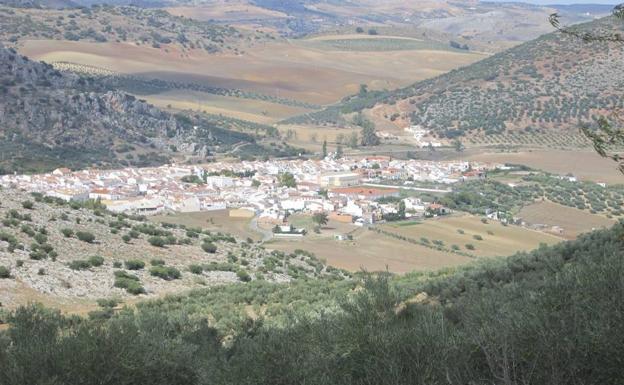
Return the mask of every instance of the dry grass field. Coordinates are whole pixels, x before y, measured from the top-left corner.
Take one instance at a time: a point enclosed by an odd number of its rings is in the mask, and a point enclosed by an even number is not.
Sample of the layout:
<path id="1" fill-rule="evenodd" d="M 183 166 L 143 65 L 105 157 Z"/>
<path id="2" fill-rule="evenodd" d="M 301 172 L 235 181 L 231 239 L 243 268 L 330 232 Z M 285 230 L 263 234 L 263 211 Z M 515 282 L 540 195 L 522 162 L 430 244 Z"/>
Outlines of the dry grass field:
<path id="1" fill-rule="evenodd" d="M 379 52 L 348 52 L 307 47 L 305 41 L 295 40 L 280 40 L 255 44 L 248 49 L 242 48 L 244 54 L 225 53 L 215 54 L 194 50 L 183 52 L 173 49 L 161 50 L 129 43 L 99 43 L 39 40 L 26 40 L 21 43 L 19 51 L 35 60 L 62 61 L 105 68 L 119 73 L 151 76 L 166 80 L 193 82 L 217 87 L 241 89 L 318 104 L 334 103 L 343 97 L 357 92 L 360 84 L 367 84 L 372 88 L 396 88 L 469 64 L 483 58 L 482 54 L 434 50 L 410 50 Z"/>
<path id="2" fill-rule="evenodd" d="M 546 201 L 533 204 L 522 208 L 518 216 L 528 223 L 533 224 L 541 224 L 551 226 L 558 226 L 564 229 L 562 236 L 568 239 L 575 239 L 579 234 L 601 228 L 609 227 L 616 223 L 616 221 L 602 216 L 589 213 L 588 212 Z"/>
<path id="3" fill-rule="evenodd" d="M 370 271 L 383 271 L 387 269 L 392 272 L 399 273 L 405 273 L 417 270 L 433 270 L 445 267 L 458 265 L 470 262 L 471 258 L 443 252 L 397 240 L 365 229 L 358 229 L 352 233 L 354 241 L 337 241 L 327 235 L 323 236 L 310 235 L 303 239 L 293 240 L 273 240 L 266 243 L 266 248 L 291 252 L 297 249 L 303 249 L 312 252 L 318 257 L 325 260 L 330 265 L 352 271 L 359 271 L 363 269 Z"/>
<path id="4" fill-rule="evenodd" d="M 229 210 L 219 210 L 215 211 L 208 211 L 185 213 L 168 214 L 149 217 L 152 222 L 164 222 L 173 224 L 184 225 L 188 227 L 198 227 L 203 229 L 207 229 L 211 231 L 227 233 L 232 235 L 240 239 L 252 238 L 254 240 L 261 240 L 262 235 L 250 229 L 250 219 L 246 218 L 241 218 L 229 217 Z"/>
<path id="5" fill-rule="evenodd" d="M 545 171 L 565 175 L 569 172 L 583 180 L 588 180 L 615 184 L 624 183 L 624 176 L 617 170 L 615 162 L 602 158 L 590 149 L 585 151 L 539 150 L 525 150 L 517 152 L 501 153 L 503 152 L 482 152 L 463 155 L 466 160 L 520 164 Z"/>
<path id="6" fill-rule="evenodd" d="M 530 250 L 538 247 L 541 243 L 552 244 L 562 241 L 559 237 L 515 226 L 504 226 L 498 222 L 490 221 L 483 223 L 480 218 L 470 215 L 454 215 L 434 219 L 430 219 L 420 222 L 411 222 L 395 223 L 380 225 L 383 230 L 418 240 L 426 238 L 432 243 L 436 240 L 443 241 L 446 248 L 451 248 L 453 244 L 459 246 L 461 251 L 482 257 L 507 256 L 519 251 Z M 474 244 L 475 250 L 471 251 L 466 249 L 466 244 Z M 480 236 L 483 240 L 477 240 L 474 236 Z"/>
<path id="7" fill-rule="evenodd" d="M 185 109 L 198 110 L 210 114 L 215 114 L 263 124 L 272 124 L 292 116 L 303 114 L 310 111 L 304 108 L 292 106 L 255 99 L 249 99 L 218 95 L 195 91 L 183 90 L 172 90 L 166 92 L 144 96 L 141 97 L 148 102 L 162 108 Z"/>
<path id="8" fill-rule="evenodd" d="M 291 252 L 297 249 L 307 250 L 326 260 L 328 264 L 351 271 L 357 271 L 363 269 L 371 271 L 387 270 L 397 273 L 402 273 L 418 270 L 431 270 L 463 264 L 474 259 L 448 251 L 443 251 L 397 239 L 391 236 L 346 224 L 331 221 L 319 234 L 309 233 L 306 237 L 298 239 L 274 239 L 266 243 L 266 248 Z M 460 251 L 480 257 L 507 256 L 519 251 L 530 250 L 538 247 L 541 243 L 554 244 L 564 240 L 556 236 L 515 226 L 504 226 L 497 222 L 482 223 L 480 218 L 470 215 L 457 215 L 420 222 L 405 222 L 379 225 L 379 229 L 419 241 L 422 237 L 427 238 L 433 246 L 434 239 L 444 241 L 444 248 L 449 249 L 455 244 L 460 246 Z M 290 219 L 291 224 L 311 230 L 313 225 L 308 216 L 295 216 Z M 354 238 L 350 241 L 338 241 L 333 238 L 337 234 L 350 234 Z M 471 251 L 466 249 L 465 244 L 474 244 L 475 250 Z M 475 240 L 474 235 L 482 236 L 483 240 Z M 462 235 L 457 230 L 463 230 Z"/>

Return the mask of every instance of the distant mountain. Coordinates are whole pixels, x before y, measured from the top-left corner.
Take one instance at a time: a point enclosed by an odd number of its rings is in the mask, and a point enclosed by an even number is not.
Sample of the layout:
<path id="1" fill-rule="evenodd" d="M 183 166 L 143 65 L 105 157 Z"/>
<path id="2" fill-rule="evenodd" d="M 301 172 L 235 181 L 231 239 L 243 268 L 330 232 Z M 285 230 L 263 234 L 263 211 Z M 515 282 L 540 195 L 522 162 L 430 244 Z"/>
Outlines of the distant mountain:
<path id="1" fill-rule="evenodd" d="M 1 5 L 5 5 L 10 7 L 21 8 L 53 9 L 57 9 L 74 8 L 79 4 L 70 0 L 1 0 L 0 3 Z"/>
<path id="2" fill-rule="evenodd" d="M 611 45 L 604 43 L 586 43 L 576 38 L 558 33 L 551 33 L 468 66 L 405 88 L 392 91 L 369 92 L 347 98 L 341 103 L 323 111 L 292 119 L 289 122 L 339 123 L 347 114 L 368 109 L 374 115 L 397 125 L 419 124 L 445 138 L 466 135 L 486 135 L 511 131 L 527 132 L 561 130 L 576 130 L 581 122 L 592 122 L 596 116 L 604 115 L 616 108 L 624 108 L 624 72 L 621 67 L 624 60 L 624 50 L 621 45 Z M 573 27 L 580 31 L 624 31 L 624 24 L 611 17 Z"/>
<path id="3" fill-rule="evenodd" d="M 136 165 L 142 166 L 166 163 L 172 158 L 196 157 L 203 160 L 215 147 L 222 151 L 241 143 L 255 143 L 255 136 L 226 129 L 202 117 L 167 113 L 130 95 L 107 87 L 93 79 L 57 71 L 47 64 L 32 61 L 18 54 L 14 50 L 0 47 L 0 172 L 47 170 L 62 165 L 71 167 Z"/>
<path id="4" fill-rule="evenodd" d="M 172 15 L 164 10 L 156 9 L 147 9 L 130 6 L 93 6 L 89 8 L 55 10 L 53 11 L 37 5 L 44 4 L 51 5 L 53 1 L 57 3 L 63 0 L 28 0 L 32 7 L 3 6 L 0 1 L 0 40 L 8 44 L 15 44 L 25 40 L 48 40 L 83 41 L 99 43 L 112 42 L 126 42 L 160 49 L 175 48 L 184 51 L 198 49 L 213 53 L 223 51 L 237 51 L 237 46 L 247 37 L 237 29 L 206 22 L 202 22 Z M 260 40 L 260 36 L 254 36 L 254 40 Z"/>

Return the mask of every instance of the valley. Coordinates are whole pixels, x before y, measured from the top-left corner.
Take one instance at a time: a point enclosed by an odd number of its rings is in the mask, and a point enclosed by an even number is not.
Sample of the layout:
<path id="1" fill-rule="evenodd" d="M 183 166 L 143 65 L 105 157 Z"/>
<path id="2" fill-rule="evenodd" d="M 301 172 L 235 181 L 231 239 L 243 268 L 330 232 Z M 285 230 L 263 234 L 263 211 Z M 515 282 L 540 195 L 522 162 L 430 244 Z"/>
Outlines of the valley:
<path id="1" fill-rule="evenodd" d="M 619 384 L 624 375 L 620 354 L 624 345 L 624 147 L 623 4 L 547 4 L 470 0 L 104 0 L 0 0 L 0 385 L 66 385 L 449 384 Z"/>

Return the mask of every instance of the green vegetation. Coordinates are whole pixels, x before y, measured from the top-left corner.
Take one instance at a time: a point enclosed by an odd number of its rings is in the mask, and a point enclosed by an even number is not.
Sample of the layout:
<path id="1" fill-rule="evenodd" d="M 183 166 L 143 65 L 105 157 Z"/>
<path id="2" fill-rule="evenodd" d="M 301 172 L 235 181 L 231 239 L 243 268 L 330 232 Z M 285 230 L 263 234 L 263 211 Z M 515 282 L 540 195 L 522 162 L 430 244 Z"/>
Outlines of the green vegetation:
<path id="1" fill-rule="evenodd" d="M 0 279 L 6 279 L 11 277 L 10 270 L 10 269 L 5 266 L 0 265 Z"/>
<path id="2" fill-rule="evenodd" d="M 493 384 L 506 377 L 507 384 L 521 383 L 530 377 L 532 384 L 578 383 L 615 384 L 624 374 L 619 358 L 624 332 L 624 288 L 620 275 L 624 265 L 624 224 L 618 224 L 612 230 L 595 232 L 570 242 L 502 259 L 484 261 L 452 271 L 410 274 L 394 278 L 385 274 L 348 281 L 296 281 L 290 285 L 275 285 L 260 281 L 200 290 L 181 296 L 146 302 L 103 319 L 70 317 L 31 304 L 8 314 L 9 329 L 0 333 L 0 383 L 38 383 L 45 381 L 60 384 L 89 383 L 128 383 L 129 379 L 152 384 L 336 384 L 414 384 Z M 264 307 L 261 317 L 251 319 L 244 309 Z M 117 278 L 138 282 L 121 274 Z"/>
<path id="3" fill-rule="evenodd" d="M 586 44 L 581 40 L 553 32 L 470 65 L 401 89 L 389 91 L 371 91 L 344 98 L 342 102 L 320 111 L 285 120 L 286 123 L 345 124 L 346 115 L 363 111 L 379 104 L 394 105 L 401 101 L 407 101 L 408 109 L 402 113 L 410 118 L 411 123 L 420 125 L 425 129 L 434 130 L 438 136 L 452 139 L 469 134 L 473 137 L 488 138 L 494 134 L 505 135 L 505 143 L 516 143 L 516 137 L 531 138 L 535 135 L 552 132 L 556 135 L 569 132 L 569 127 L 577 127 L 579 123 L 592 124 L 607 111 L 624 108 L 618 85 L 622 81 L 620 60 L 613 56 L 605 43 Z M 622 34 L 624 24 L 610 17 L 570 28 L 580 33 L 597 30 Z"/>
<path id="4" fill-rule="evenodd" d="M 293 174 L 288 172 L 279 173 L 278 178 L 280 186 L 285 187 L 294 188 L 298 185 L 297 184 L 296 180 Z"/>
<path id="5" fill-rule="evenodd" d="M 115 276 L 114 287 L 125 289 L 129 293 L 135 295 L 141 294 L 145 293 L 145 289 L 142 286 L 138 277 L 134 275 L 127 273 L 123 271 L 115 271 L 114 274 Z"/>
<path id="6" fill-rule="evenodd" d="M 90 232 L 84 231 L 80 231 L 76 232 L 76 237 L 80 240 L 87 243 L 93 243 L 95 240 L 95 235 Z"/>
<path id="7" fill-rule="evenodd" d="M 128 260 L 124 262 L 126 269 L 131 270 L 140 270 L 144 268 L 146 263 L 140 260 L 132 259 L 134 260 Z"/>
<path id="8" fill-rule="evenodd" d="M 540 200 L 545 199 L 562 205 L 596 213 L 607 214 L 617 217 L 623 215 L 622 207 L 624 207 L 624 185 L 615 185 L 603 187 L 595 183 L 583 181 L 571 181 L 566 177 L 559 177 L 547 174 L 537 173 L 522 177 L 520 182 L 513 187 L 493 180 L 467 182 L 455 186 L 453 192 L 439 199 L 441 203 L 453 209 L 464 211 L 479 215 L 486 214 L 486 210 L 498 211 L 504 216 L 509 216 L 516 213 L 524 206 Z"/>
<path id="9" fill-rule="evenodd" d="M 163 266 L 161 265 L 157 265 L 150 268 L 150 275 L 158 277 L 167 280 L 177 279 L 181 278 L 181 272 L 177 269 L 173 267 Z"/>

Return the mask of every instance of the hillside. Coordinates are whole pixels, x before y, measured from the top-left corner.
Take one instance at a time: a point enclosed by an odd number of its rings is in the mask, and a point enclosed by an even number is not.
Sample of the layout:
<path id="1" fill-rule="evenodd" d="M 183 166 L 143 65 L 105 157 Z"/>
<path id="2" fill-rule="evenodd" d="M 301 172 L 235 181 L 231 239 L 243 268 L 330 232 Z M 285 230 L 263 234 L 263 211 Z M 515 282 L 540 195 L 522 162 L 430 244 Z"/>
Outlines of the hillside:
<path id="1" fill-rule="evenodd" d="M 121 42 L 139 46 L 144 45 L 159 49 L 186 52 L 193 50 L 203 50 L 210 53 L 225 52 L 238 52 L 243 45 L 248 46 L 262 40 L 268 39 L 269 35 L 252 33 L 242 33 L 234 28 L 171 15 L 166 11 L 158 9 L 148 9 L 129 6 L 119 6 L 95 5 L 89 8 L 75 8 L 59 9 L 14 7 L 8 6 L 0 6 L 0 41 L 16 45 L 26 40 L 53 40 L 80 41 L 100 43 L 111 42 Z"/>
<path id="2" fill-rule="evenodd" d="M 196 291 L 191 294 L 147 302 L 115 314 L 112 308 L 116 303 L 102 302 L 103 309 L 85 318 L 70 317 L 36 306 L 25 307 L 4 316 L 10 325 L 0 336 L 0 384 L 24 384 L 53 379 L 56 384 L 92 383 L 209 384 L 362 384 L 381 383 L 404 384 L 482 384 L 503 383 L 570 384 L 619 384 L 624 375 L 619 354 L 624 343 L 622 259 L 624 226 L 620 223 L 609 230 L 595 232 L 573 242 L 448 271 L 395 278 L 384 275 L 345 282 L 321 280 L 297 281 L 287 286 L 258 282 Z M 247 318 L 240 315 L 247 308 Z"/>
<path id="3" fill-rule="evenodd" d="M 405 88 L 392 91 L 371 92 L 347 98 L 343 102 L 324 111 L 293 119 L 289 122 L 325 122 L 338 123 L 343 119 L 342 115 L 367 109 L 376 118 L 400 127 L 413 124 L 435 132 L 439 137 L 482 136 L 510 132 L 540 133 L 577 130 L 579 124 L 592 122 L 595 117 L 624 106 L 621 90 L 624 83 L 624 75 L 620 69 L 624 54 L 620 45 L 588 44 L 576 38 L 556 33 L 551 33 L 468 66 Z M 573 27 L 582 31 L 596 30 L 623 31 L 624 24 L 611 17 Z"/>
<path id="4" fill-rule="evenodd" d="M 240 143 L 255 143 L 255 136 L 227 129 L 236 126 L 239 122 L 195 115 L 173 114 L 160 110 L 132 96 L 111 88 L 96 80 L 69 73 L 61 73 L 45 63 L 34 62 L 10 49 L 0 47 L 0 120 L 2 124 L 0 132 L 0 167 L 4 172 L 21 171 L 50 170 L 61 165 L 68 167 L 139 165 L 163 164 L 173 157 L 184 159 L 189 156 L 204 159 L 214 149 L 225 151 Z"/>
<path id="5" fill-rule="evenodd" d="M 33 300 L 70 309 L 90 308 L 98 299 L 112 297 L 131 300 L 187 291 L 191 289 L 260 279 L 269 282 L 286 282 L 306 276 L 343 278 L 339 270 L 326 267 L 313 256 L 303 252 L 288 254 L 268 252 L 252 241 L 236 239 L 231 235 L 199 228 L 181 226 L 168 223 L 154 224 L 141 216 L 114 214 L 94 202 L 78 204 L 11 189 L 0 189 L 0 269 L 10 269 L 10 279 L 0 279 L 0 305 L 13 308 Z M 134 282 L 127 288 L 120 279 L 122 273 L 132 274 Z"/>

